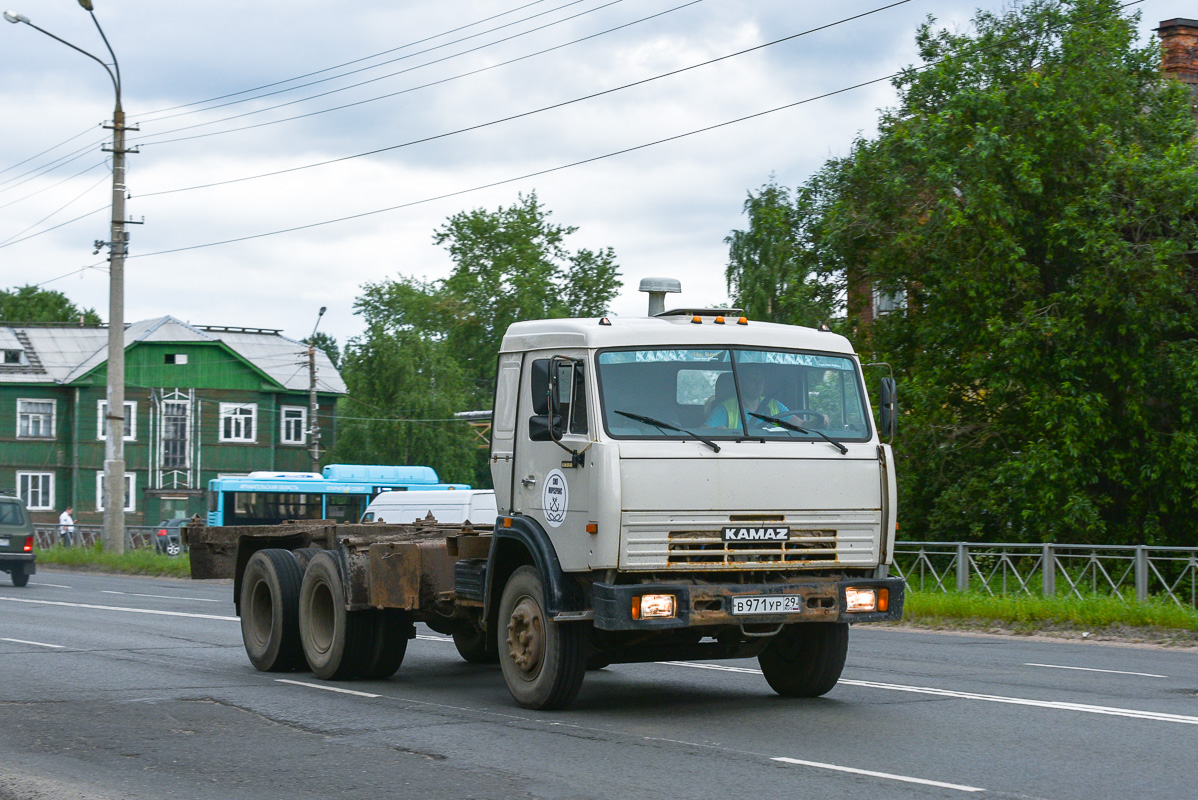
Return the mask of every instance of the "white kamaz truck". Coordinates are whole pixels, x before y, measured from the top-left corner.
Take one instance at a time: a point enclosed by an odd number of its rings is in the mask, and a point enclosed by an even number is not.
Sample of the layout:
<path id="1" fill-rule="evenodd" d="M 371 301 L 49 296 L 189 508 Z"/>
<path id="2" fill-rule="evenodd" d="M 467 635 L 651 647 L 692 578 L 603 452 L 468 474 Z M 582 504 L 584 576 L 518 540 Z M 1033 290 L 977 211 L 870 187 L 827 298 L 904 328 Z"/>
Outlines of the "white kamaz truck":
<path id="1" fill-rule="evenodd" d="M 387 678 L 398 670 L 416 621 L 451 636 L 467 661 L 498 664 L 515 702 L 532 709 L 564 708 L 576 698 L 588 670 L 626 662 L 757 657 L 767 683 L 782 696 L 818 696 L 835 686 L 845 662 L 850 623 L 900 619 L 904 594 L 903 581 L 887 577 L 896 529 L 895 476 L 890 446 L 881 441 L 870 410 L 861 366 L 846 338 L 826 331 L 751 321 L 730 310 L 663 311 L 661 294 L 651 294 L 651 317 L 529 321 L 512 325 L 501 343 L 493 408 L 490 459 L 499 513 L 493 526 L 439 524 L 430 519 L 406 525 L 305 522 L 269 528 L 188 528 L 194 577 L 232 577 L 247 655 L 262 670 L 308 669 L 325 679 Z M 893 380 L 882 379 L 881 428 L 894 429 Z M 644 282 L 641 289 L 676 290 L 669 281 Z"/>

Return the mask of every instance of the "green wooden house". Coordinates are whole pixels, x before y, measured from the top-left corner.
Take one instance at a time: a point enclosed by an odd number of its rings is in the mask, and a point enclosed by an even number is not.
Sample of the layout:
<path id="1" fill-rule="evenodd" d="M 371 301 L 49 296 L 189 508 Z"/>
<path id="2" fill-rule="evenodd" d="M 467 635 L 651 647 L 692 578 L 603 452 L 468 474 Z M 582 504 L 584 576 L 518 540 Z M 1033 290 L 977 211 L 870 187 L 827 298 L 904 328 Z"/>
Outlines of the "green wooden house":
<path id="1" fill-rule="evenodd" d="M 204 489 L 208 479 L 260 470 L 311 471 L 309 400 L 310 376 L 307 345 L 265 329 L 192 326 L 168 316 L 125 326 L 126 369 L 125 405 L 126 521 L 129 525 L 149 524 L 205 511 Z M 107 327 L 0 323 L 0 490 L 23 497 L 36 522 L 53 523 L 64 508 L 72 505 L 79 524 L 101 523 L 106 399 Z M 315 364 L 321 451 L 331 449 L 335 435 L 334 402 L 346 391 L 343 381 L 328 357 L 318 349 Z"/>

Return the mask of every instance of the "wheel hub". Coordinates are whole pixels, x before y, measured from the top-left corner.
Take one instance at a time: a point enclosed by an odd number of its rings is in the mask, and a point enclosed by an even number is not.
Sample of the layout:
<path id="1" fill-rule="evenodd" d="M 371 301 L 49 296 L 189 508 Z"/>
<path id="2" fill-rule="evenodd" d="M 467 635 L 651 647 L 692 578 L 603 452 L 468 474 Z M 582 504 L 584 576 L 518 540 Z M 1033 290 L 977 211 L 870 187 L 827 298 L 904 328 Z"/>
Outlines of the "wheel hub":
<path id="1" fill-rule="evenodd" d="M 544 648 L 544 623 L 538 605 L 529 598 L 523 598 L 512 611 L 507 628 L 507 644 L 512 662 L 523 674 L 530 675 L 536 672 L 541 665 Z"/>

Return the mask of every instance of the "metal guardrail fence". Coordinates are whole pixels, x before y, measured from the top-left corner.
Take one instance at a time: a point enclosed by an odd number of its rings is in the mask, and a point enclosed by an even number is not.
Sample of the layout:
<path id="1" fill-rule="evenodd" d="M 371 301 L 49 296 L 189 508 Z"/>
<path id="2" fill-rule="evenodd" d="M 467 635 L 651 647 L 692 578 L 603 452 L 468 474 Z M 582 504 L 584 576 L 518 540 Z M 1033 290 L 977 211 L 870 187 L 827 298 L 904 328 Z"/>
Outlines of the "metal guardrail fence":
<path id="1" fill-rule="evenodd" d="M 1177 547 L 941 542 L 900 541 L 895 543 L 893 575 L 903 578 L 910 589 L 928 592 L 977 591 L 992 595 L 1083 596 L 1083 592 L 1118 596 L 1130 603 L 1160 596 L 1182 606 L 1198 607 L 1198 548 Z"/>
<path id="2" fill-rule="evenodd" d="M 154 546 L 158 526 L 126 526 L 126 549 L 140 549 Z M 81 547 L 92 547 L 102 540 L 102 525 L 83 525 L 75 524 L 70 546 Z M 36 549 L 48 549 L 53 546 L 65 543 L 61 535 L 57 524 L 34 526 Z"/>

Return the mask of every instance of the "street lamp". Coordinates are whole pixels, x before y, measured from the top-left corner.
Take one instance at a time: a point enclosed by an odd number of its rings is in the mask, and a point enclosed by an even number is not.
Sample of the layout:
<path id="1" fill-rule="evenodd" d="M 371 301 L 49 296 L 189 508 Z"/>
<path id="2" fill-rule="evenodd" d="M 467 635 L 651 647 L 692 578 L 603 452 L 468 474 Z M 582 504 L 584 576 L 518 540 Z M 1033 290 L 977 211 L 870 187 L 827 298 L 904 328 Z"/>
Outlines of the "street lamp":
<path id="1" fill-rule="evenodd" d="M 309 430 L 311 439 L 310 448 L 311 472 L 319 472 L 320 446 L 320 429 L 318 423 L 318 407 L 316 386 L 315 345 L 314 339 L 320 320 L 328 308 L 323 306 L 319 310 L 317 319 L 308 341 L 309 382 Z"/>
<path id="2" fill-rule="evenodd" d="M 94 13 L 92 0 L 78 0 L 80 6 L 88 11 L 112 58 L 112 67 L 92 54 L 31 23 L 27 17 L 12 11 L 4 11 L 3 18 L 12 23 L 22 23 L 62 43 L 99 63 L 109 75 L 115 91 L 115 103 L 112 126 L 108 126 L 114 133 L 112 149 L 113 163 L 111 238 L 108 242 L 96 241 L 96 252 L 106 245 L 109 249 L 110 276 L 107 375 L 107 395 L 103 544 L 108 552 L 123 553 L 125 548 L 125 518 L 124 408 L 125 370 L 123 289 L 123 270 L 128 247 L 128 236 L 125 230 L 125 154 L 125 117 L 121 102 L 121 81 L 117 59 Z"/>

